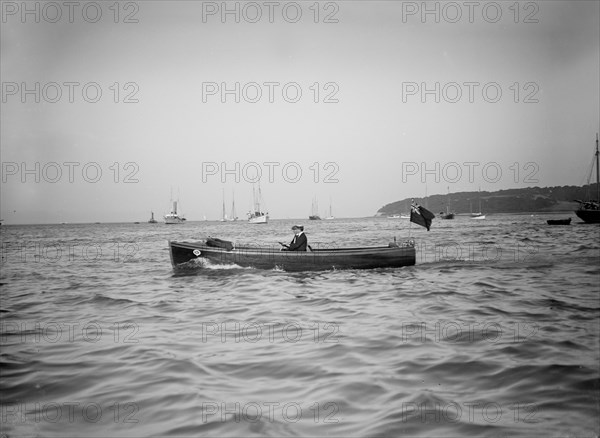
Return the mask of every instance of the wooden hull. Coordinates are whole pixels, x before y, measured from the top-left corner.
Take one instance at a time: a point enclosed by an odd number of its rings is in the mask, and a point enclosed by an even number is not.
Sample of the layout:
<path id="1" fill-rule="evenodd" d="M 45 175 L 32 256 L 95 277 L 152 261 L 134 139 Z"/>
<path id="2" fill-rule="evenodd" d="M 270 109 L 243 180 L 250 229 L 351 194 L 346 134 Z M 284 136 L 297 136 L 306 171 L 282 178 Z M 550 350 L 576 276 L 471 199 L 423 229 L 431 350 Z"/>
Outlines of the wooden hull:
<path id="1" fill-rule="evenodd" d="M 576 215 L 585 222 L 588 223 L 600 223 L 600 210 L 584 209 L 580 209 L 575 211 Z"/>
<path id="2" fill-rule="evenodd" d="M 548 220 L 547 219 L 547 224 L 550 225 L 569 225 L 571 222 L 571 218 L 567 218 L 569 219 Z"/>
<path id="3" fill-rule="evenodd" d="M 366 269 L 409 266 L 414 265 L 416 260 L 416 254 L 414 246 L 410 245 L 395 247 L 377 247 L 332 249 L 315 249 L 311 252 L 297 251 L 283 251 L 270 247 L 238 247 L 230 251 L 222 248 L 209 247 L 203 242 L 169 242 L 171 261 L 174 268 L 199 258 L 208 260 L 211 264 L 233 264 L 243 267 L 252 267 L 262 269 L 281 269 L 287 271 L 313 271 L 339 269 Z"/>
<path id="4" fill-rule="evenodd" d="M 446 214 L 442 214 L 441 216 L 441 219 L 450 220 L 455 218 L 455 217 L 454 213 L 450 213 Z"/>

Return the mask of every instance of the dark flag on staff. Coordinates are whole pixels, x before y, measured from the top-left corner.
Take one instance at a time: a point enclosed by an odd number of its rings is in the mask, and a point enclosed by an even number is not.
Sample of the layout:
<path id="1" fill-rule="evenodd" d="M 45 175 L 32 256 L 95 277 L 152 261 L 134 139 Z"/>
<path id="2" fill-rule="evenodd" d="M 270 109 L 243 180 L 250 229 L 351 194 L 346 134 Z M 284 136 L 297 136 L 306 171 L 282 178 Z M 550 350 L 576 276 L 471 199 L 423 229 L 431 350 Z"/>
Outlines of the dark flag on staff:
<path id="1" fill-rule="evenodd" d="M 415 223 L 424 227 L 429 231 L 432 221 L 436 217 L 433 213 L 421 206 L 420 206 L 413 201 L 411 207 L 410 221 Z"/>

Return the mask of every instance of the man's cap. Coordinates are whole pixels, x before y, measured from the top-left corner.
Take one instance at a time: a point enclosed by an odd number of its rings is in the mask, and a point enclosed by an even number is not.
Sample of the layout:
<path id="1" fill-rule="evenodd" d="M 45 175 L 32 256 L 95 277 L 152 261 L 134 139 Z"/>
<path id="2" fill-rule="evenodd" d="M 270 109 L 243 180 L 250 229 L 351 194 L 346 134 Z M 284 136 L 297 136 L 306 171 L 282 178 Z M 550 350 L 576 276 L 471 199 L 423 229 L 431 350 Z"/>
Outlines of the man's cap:
<path id="1" fill-rule="evenodd" d="M 293 230 L 297 229 L 301 231 L 305 230 L 304 229 L 304 227 L 299 225 L 293 225 L 291 229 Z"/>

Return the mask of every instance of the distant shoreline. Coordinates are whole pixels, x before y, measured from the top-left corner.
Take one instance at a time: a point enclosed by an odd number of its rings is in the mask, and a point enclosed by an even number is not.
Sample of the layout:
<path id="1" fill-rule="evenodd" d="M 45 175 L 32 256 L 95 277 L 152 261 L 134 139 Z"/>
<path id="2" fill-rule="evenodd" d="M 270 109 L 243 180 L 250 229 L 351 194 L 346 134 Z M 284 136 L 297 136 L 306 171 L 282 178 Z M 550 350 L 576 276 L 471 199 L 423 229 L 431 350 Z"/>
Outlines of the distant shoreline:
<path id="1" fill-rule="evenodd" d="M 575 200 L 588 200 L 596 190 L 596 183 L 580 186 L 532 187 L 500 190 L 491 192 L 483 191 L 458 192 L 445 194 L 437 194 L 422 198 L 413 198 L 417 203 L 433 213 L 449 210 L 457 215 L 469 215 L 475 212 L 480 212 L 485 215 L 502 214 L 562 213 L 569 211 L 573 212 L 579 208 L 579 203 Z M 376 215 L 387 216 L 397 214 L 405 214 L 410 211 L 411 197 L 384 205 L 378 210 Z"/>

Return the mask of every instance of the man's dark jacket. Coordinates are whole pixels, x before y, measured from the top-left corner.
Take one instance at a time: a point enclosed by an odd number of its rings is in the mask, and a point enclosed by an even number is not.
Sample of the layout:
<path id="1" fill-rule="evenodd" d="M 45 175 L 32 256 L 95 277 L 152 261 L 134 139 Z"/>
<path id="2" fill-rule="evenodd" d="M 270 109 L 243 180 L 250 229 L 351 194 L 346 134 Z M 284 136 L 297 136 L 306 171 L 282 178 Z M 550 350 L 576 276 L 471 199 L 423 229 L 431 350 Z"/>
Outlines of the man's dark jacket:
<path id="1" fill-rule="evenodd" d="M 291 251 L 306 251 L 307 249 L 307 238 L 304 233 L 299 234 L 301 235 L 296 235 L 293 239 L 289 246 L 288 250 Z"/>

